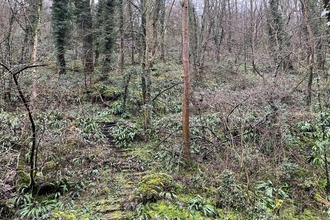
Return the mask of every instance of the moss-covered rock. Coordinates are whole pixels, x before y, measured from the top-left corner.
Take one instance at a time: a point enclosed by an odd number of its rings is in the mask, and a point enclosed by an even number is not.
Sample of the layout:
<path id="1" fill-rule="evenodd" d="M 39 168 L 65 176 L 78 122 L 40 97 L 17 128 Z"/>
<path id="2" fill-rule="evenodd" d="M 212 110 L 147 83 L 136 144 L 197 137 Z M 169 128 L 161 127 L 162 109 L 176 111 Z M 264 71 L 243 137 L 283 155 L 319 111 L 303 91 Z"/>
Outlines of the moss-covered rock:
<path id="1" fill-rule="evenodd" d="M 117 88 L 113 86 L 110 86 L 102 84 L 96 83 L 97 84 L 93 84 L 86 93 L 88 94 L 89 98 L 97 102 L 100 101 L 113 101 L 118 100 L 121 95 L 121 91 Z"/>
<path id="2" fill-rule="evenodd" d="M 158 173 L 149 175 L 143 177 L 134 193 L 134 198 L 138 201 L 144 203 L 150 202 L 154 202 L 162 198 L 171 199 L 175 196 L 176 191 L 178 187 L 172 177 L 167 174 L 163 173 Z"/>
<path id="3" fill-rule="evenodd" d="M 54 160 L 50 160 L 52 161 L 49 161 L 45 163 L 43 168 L 43 172 L 48 173 L 56 170 L 57 168 L 57 164 Z"/>
<path id="4" fill-rule="evenodd" d="M 18 188 L 20 188 L 28 186 L 30 183 L 30 175 L 26 172 L 25 172 L 22 170 L 21 170 L 17 172 L 18 180 Z"/>

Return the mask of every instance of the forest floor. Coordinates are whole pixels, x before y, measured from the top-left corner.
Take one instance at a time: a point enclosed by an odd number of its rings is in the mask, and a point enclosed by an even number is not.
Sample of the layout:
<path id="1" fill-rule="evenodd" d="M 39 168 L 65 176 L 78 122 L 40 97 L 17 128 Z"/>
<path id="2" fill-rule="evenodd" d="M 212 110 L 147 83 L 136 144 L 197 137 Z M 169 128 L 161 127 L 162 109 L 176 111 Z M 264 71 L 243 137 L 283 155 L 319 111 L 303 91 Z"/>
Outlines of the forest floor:
<path id="1" fill-rule="evenodd" d="M 34 117 L 38 133 L 38 156 L 36 177 L 39 188 L 36 196 L 25 190 L 28 183 L 28 164 L 20 171 L 20 154 L 24 153 L 24 158 L 29 158 L 30 137 L 29 123 L 24 107 L 17 95 L 13 95 L 11 102 L 1 101 L 0 118 L 0 147 L 0 219 L 176 219 L 329 219 L 330 215 L 328 197 L 327 182 L 328 132 L 330 126 L 329 103 L 327 81 L 321 81 L 319 86 L 315 83 L 319 96 L 313 96 L 314 104 L 306 108 L 306 72 L 276 76 L 266 75 L 262 77 L 249 71 L 244 73 L 240 66 L 236 68 L 211 65 L 203 77 L 193 75 L 190 112 L 191 145 L 192 159 L 191 163 L 184 163 L 181 157 L 181 127 L 182 73 L 180 64 L 156 64 L 152 73 L 152 106 L 143 106 L 140 88 L 140 68 L 135 66 L 127 67 L 123 74 L 112 72 L 107 80 L 100 80 L 96 74 L 93 84 L 85 86 L 84 75 L 71 73 L 54 79 L 52 68 L 40 70 L 37 109 Z M 20 77 L 20 83 L 28 99 L 32 79 L 27 74 Z M 146 128 L 143 123 L 143 111 L 146 107 L 152 112 L 151 124 Z"/>

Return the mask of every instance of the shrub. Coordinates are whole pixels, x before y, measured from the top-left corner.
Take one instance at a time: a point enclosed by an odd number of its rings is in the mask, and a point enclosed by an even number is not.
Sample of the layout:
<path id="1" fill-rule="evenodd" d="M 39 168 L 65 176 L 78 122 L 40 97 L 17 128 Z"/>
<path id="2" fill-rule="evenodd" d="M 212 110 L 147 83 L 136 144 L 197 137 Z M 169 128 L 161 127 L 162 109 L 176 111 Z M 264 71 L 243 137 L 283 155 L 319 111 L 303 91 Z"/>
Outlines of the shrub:
<path id="1" fill-rule="evenodd" d="M 222 208 L 232 208 L 239 211 L 243 211 L 248 203 L 247 198 L 243 191 L 242 186 L 238 184 L 232 171 L 225 169 L 222 173 L 222 178 L 220 184 L 218 188 L 218 196 L 217 207 Z"/>

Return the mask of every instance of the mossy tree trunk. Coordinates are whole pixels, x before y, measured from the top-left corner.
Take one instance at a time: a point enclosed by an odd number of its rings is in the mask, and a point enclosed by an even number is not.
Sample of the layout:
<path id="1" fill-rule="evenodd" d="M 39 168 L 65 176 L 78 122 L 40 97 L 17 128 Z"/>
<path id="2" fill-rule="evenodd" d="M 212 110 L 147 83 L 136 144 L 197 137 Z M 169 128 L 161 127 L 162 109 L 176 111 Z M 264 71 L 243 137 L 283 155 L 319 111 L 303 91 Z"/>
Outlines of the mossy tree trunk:
<path id="1" fill-rule="evenodd" d="M 137 43 L 136 44 L 136 39 L 134 31 L 134 20 L 132 6 L 130 2 L 129 2 L 127 6 L 128 13 L 129 17 L 130 36 L 131 40 L 131 64 L 134 65 L 135 63 L 135 47 Z"/>
<path id="2" fill-rule="evenodd" d="M 87 89 L 87 82 L 89 79 L 89 84 L 93 83 L 92 82 L 92 76 L 94 71 L 93 56 L 93 28 L 91 10 L 90 1 L 88 0 L 75 0 L 76 14 L 76 21 L 77 25 L 80 30 L 80 33 L 82 37 L 82 45 L 83 43 L 82 50 L 82 56 L 85 78 L 85 86 Z M 106 63 L 109 60 L 105 60 Z"/>
<path id="3" fill-rule="evenodd" d="M 314 74 L 314 47 L 315 49 L 314 41 L 314 37 L 310 23 L 309 5 L 309 4 L 308 0 L 300 0 L 302 8 L 303 17 L 303 21 L 306 29 L 307 30 L 308 50 L 308 62 L 309 66 L 308 71 L 308 76 L 307 95 L 307 105 L 308 109 L 311 105 L 312 101 L 312 89 Z"/>
<path id="4" fill-rule="evenodd" d="M 290 54 L 291 54 L 290 49 L 290 38 L 286 30 L 282 13 L 280 7 L 280 0 L 269 0 L 269 11 L 267 17 L 267 23 L 269 42 L 271 53 L 274 59 L 275 67 L 275 75 L 277 75 L 279 71 L 294 71 L 293 66 Z"/>
<path id="5" fill-rule="evenodd" d="M 189 8 L 189 25 L 190 35 L 189 33 L 190 41 L 190 52 L 192 59 L 192 63 L 194 75 L 198 73 L 198 65 L 199 67 L 198 60 L 198 38 L 199 40 L 198 31 L 199 27 L 197 19 L 198 19 L 197 16 L 196 12 L 195 7 L 194 5 L 190 4 L 188 10 Z"/>
<path id="6" fill-rule="evenodd" d="M 116 2 L 112 0 L 101 0 L 98 2 L 97 9 L 95 26 L 93 27 L 93 31 L 95 34 L 96 47 L 96 51 L 98 55 L 101 59 L 100 65 L 101 67 L 102 79 L 107 79 L 111 70 L 112 65 L 111 65 L 113 50 L 114 49 L 116 36 L 115 31 L 115 21 L 114 13 L 116 6 Z M 124 60 L 123 55 L 123 28 L 122 23 L 123 15 L 120 15 L 119 24 L 120 28 L 119 30 L 121 35 L 120 56 L 121 59 L 119 63 L 120 69 L 122 69 L 124 64 L 123 65 Z M 121 1 L 118 6 L 120 11 L 122 10 Z"/>
<path id="7" fill-rule="evenodd" d="M 123 71 L 123 70 L 125 62 L 125 56 L 124 39 L 124 32 L 125 34 L 124 27 L 124 4 L 123 0 L 120 0 L 119 3 L 119 22 L 120 40 L 120 58 L 119 67 L 121 74 Z"/>
<path id="8" fill-rule="evenodd" d="M 149 127 L 150 123 L 150 90 L 151 84 L 150 65 L 149 61 L 150 27 L 150 0 L 143 0 L 142 2 L 141 0 L 142 11 L 141 9 L 142 15 L 141 23 L 142 33 L 141 31 L 142 38 L 141 42 L 142 46 L 142 70 L 141 83 L 143 100 L 144 108 L 144 125 L 146 128 Z"/>
<path id="9" fill-rule="evenodd" d="M 66 47 L 68 43 L 70 38 L 70 33 L 69 35 L 71 24 L 70 26 L 70 22 L 71 16 L 69 0 L 55 0 L 53 1 L 52 10 L 52 30 L 55 41 L 55 46 L 57 62 L 58 73 L 61 75 L 66 73 L 66 64 L 65 55 Z"/>

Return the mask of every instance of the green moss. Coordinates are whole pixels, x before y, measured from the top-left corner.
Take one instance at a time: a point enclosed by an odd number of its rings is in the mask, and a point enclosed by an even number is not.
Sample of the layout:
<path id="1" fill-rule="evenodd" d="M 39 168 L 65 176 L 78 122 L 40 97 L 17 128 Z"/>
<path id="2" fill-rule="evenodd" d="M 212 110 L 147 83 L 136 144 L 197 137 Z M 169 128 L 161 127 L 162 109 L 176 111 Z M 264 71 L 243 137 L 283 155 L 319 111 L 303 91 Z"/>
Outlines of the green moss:
<path id="1" fill-rule="evenodd" d="M 314 220 L 316 220 L 329 219 L 327 218 L 320 213 L 321 212 L 311 210 L 305 209 L 303 213 L 297 216 L 298 217 L 294 219 Z"/>
<path id="2" fill-rule="evenodd" d="M 222 210 L 224 209 L 218 209 L 219 217 L 219 219 L 226 220 L 235 220 L 244 219 L 241 213 L 236 213 L 232 211 L 227 211 L 229 212 Z"/>
<path id="3" fill-rule="evenodd" d="M 327 182 L 327 180 L 325 179 L 319 179 L 318 184 L 319 188 L 322 189 L 326 188 Z"/>
<path id="4" fill-rule="evenodd" d="M 106 98 L 111 99 L 117 99 L 119 97 L 120 93 L 115 87 L 106 87 L 104 91 L 103 90 L 103 94 Z"/>
<path id="5" fill-rule="evenodd" d="M 134 197 L 139 201 L 144 203 L 157 201 L 158 200 L 162 198 L 170 198 L 174 196 L 178 187 L 176 183 L 174 181 L 172 177 L 164 173 L 157 173 L 155 174 L 148 175 L 144 177 L 143 177 L 138 186 L 134 194 Z"/>
<path id="6" fill-rule="evenodd" d="M 282 210 L 279 212 L 277 217 L 276 218 L 276 219 L 291 220 L 297 220 L 295 219 L 299 220 L 295 217 L 295 210 L 291 207 L 287 208 L 286 208 Z"/>
<path id="7" fill-rule="evenodd" d="M 90 87 L 88 92 L 90 93 L 91 98 L 95 99 L 99 99 L 100 95 L 101 95 L 103 99 L 107 101 L 112 100 L 116 100 L 120 97 L 121 93 L 116 87 L 97 83 Z"/>
<path id="8" fill-rule="evenodd" d="M 51 160 L 52 161 L 49 161 L 44 164 L 43 171 L 44 172 L 49 173 L 47 172 L 55 171 L 57 167 L 57 165 L 55 161 Z"/>
<path id="9" fill-rule="evenodd" d="M 109 194 L 110 190 L 108 187 L 104 187 L 100 190 L 99 195 L 105 195 Z"/>
<path id="10" fill-rule="evenodd" d="M 18 177 L 18 188 L 25 187 L 23 186 L 28 186 L 30 182 L 30 175 L 27 173 L 21 170 L 22 171 L 18 171 L 17 173 Z"/>
<path id="11" fill-rule="evenodd" d="M 62 211 L 58 210 L 58 208 L 56 208 L 52 213 L 52 218 L 50 219 L 55 220 L 61 219 L 66 220 L 75 220 L 77 219 L 75 215 L 73 213 L 69 213 Z"/>
<path id="12" fill-rule="evenodd" d="M 192 215 L 188 210 L 184 208 L 180 205 L 175 205 L 166 201 L 162 200 L 163 201 L 159 201 L 156 203 L 150 204 L 147 208 L 147 212 L 146 210 L 147 215 L 151 217 L 152 219 L 156 218 L 163 219 L 184 219 L 188 220 L 199 219 L 203 219 L 208 220 L 206 219 L 211 219 L 204 216 L 201 216 L 200 213 L 196 212 Z"/>

